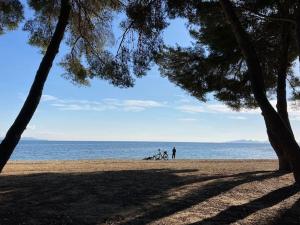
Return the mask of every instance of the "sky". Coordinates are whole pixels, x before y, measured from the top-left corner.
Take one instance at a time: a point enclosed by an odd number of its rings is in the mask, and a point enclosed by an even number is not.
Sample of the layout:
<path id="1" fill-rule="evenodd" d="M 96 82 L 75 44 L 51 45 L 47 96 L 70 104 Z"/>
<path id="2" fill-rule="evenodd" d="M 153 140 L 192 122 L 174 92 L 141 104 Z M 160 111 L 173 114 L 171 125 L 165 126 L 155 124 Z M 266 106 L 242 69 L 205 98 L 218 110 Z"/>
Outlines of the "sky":
<path id="1" fill-rule="evenodd" d="M 117 88 L 102 80 L 93 80 L 90 87 L 77 87 L 61 76 L 65 72 L 58 64 L 60 58 L 66 53 L 66 49 L 62 46 L 51 70 L 43 92 L 42 100 L 23 136 L 51 140 L 80 140 L 109 141 L 180 141 L 203 142 L 219 142 L 244 139 L 266 141 L 267 137 L 263 120 L 259 110 L 245 110 L 241 112 L 234 112 L 220 102 L 211 99 L 205 103 L 199 101 L 161 76 L 156 66 L 151 69 L 145 77 L 137 79 L 134 88 L 123 89 Z M 42 57 L 38 49 L 27 44 L 28 34 L 19 29 L 0 36 L 0 66 L 1 70 L 0 83 L 0 137 L 3 137 L 21 108 L 27 95 Z M 169 27 L 164 33 L 164 40 L 169 45 L 191 46 L 192 41 L 185 27 L 185 21 L 177 19 L 171 22 Z M 292 126 L 296 137 L 300 135 L 300 110 L 290 101 L 289 109 Z M 116 39 L 122 34 L 118 29 L 114 27 Z"/>

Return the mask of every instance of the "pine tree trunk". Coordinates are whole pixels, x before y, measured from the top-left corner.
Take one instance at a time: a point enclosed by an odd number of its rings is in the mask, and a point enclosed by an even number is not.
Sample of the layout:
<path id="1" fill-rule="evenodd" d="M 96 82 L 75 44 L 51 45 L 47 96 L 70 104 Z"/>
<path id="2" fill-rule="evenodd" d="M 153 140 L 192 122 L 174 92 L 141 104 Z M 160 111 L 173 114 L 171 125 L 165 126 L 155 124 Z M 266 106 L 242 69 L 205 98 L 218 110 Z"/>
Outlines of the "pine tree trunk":
<path id="1" fill-rule="evenodd" d="M 285 124 L 289 129 L 294 139 L 294 136 L 290 122 L 288 114 L 287 104 L 286 87 L 286 82 L 287 76 L 289 51 L 290 39 L 290 24 L 282 23 L 280 42 L 280 49 L 278 57 L 278 64 L 277 87 L 277 102 L 276 107 L 279 115 Z M 290 166 L 287 158 L 285 155 L 286 150 L 280 148 L 280 144 L 276 143 L 281 140 L 276 140 L 273 135 L 271 131 L 268 131 L 269 140 L 276 153 L 278 157 L 279 163 L 279 170 L 286 171 L 291 171 Z M 286 10 L 287 5 L 282 5 L 281 12 L 282 16 L 285 16 L 287 9 Z"/>
<path id="2" fill-rule="evenodd" d="M 287 105 L 286 84 L 288 68 L 289 68 L 289 60 L 288 62 L 289 57 L 290 39 L 290 35 L 291 31 L 290 24 L 282 21 L 281 25 L 280 48 L 280 50 L 278 56 L 278 66 L 277 89 L 277 103 L 276 105 L 277 111 L 279 115 L 294 136 L 292 129 L 289 118 L 288 114 Z M 283 3 L 280 8 L 281 16 L 284 17 L 288 14 L 288 6 L 290 6 L 286 3 Z"/>
<path id="3" fill-rule="evenodd" d="M 300 168 L 299 164 L 300 156 L 300 149 L 293 135 L 290 130 L 275 111 L 273 108 L 274 112 L 269 111 L 265 112 L 264 117 L 270 127 L 268 129 L 271 134 L 270 137 L 273 138 L 271 143 L 276 144 L 274 150 L 276 149 L 281 151 L 277 151 L 279 160 L 279 167 L 283 170 L 287 170 L 291 169 L 294 175 L 296 182 L 300 182 Z"/>
<path id="4" fill-rule="evenodd" d="M 0 145 L 0 173 L 9 159 L 20 139 L 22 134 L 26 128 L 30 121 L 33 115 L 36 110 L 41 98 L 44 85 L 48 76 L 51 67 L 56 55 L 58 52 L 61 41 L 62 41 L 65 30 L 68 23 L 71 8 L 70 4 L 68 0 L 61 0 L 61 6 L 59 18 L 56 27 L 55 31 L 45 54 L 40 64 L 38 69 L 33 83 L 31 87 L 30 91 L 24 104 L 20 112 L 12 125 L 9 129 L 5 137 Z"/>
<path id="5" fill-rule="evenodd" d="M 267 133 L 269 141 L 276 154 L 278 158 L 278 170 L 280 171 L 287 172 L 291 172 L 291 169 L 290 164 L 285 154 L 285 150 L 282 148 L 280 147 L 283 146 L 279 144 L 278 141 L 272 132 L 270 127 L 267 123 L 266 125 L 267 129 Z"/>
<path id="6" fill-rule="evenodd" d="M 233 6 L 229 0 L 220 0 L 221 5 L 237 41 L 245 58 L 249 72 L 250 79 L 252 91 L 257 102 L 262 111 L 263 116 L 270 129 L 276 140 L 281 140 L 278 143 L 281 149 L 285 149 L 285 154 L 287 157 L 291 166 L 294 176 L 296 182 L 300 184 L 300 149 L 294 137 L 290 130 L 283 121 L 279 115 L 272 106 L 268 100 L 266 96 L 263 74 L 257 55 L 248 35 L 242 26 L 238 18 L 235 13 Z"/>
<path id="7" fill-rule="evenodd" d="M 296 16 L 296 41 L 298 49 L 298 58 L 300 64 L 300 1 L 298 0 L 297 1 Z"/>

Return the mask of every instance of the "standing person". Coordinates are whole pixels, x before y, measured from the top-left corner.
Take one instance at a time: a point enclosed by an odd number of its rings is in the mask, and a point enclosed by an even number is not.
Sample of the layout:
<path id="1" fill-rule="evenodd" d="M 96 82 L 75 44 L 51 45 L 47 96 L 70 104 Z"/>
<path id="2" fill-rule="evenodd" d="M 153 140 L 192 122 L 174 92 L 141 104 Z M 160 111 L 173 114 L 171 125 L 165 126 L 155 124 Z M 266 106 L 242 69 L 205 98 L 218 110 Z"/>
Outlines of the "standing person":
<path id="1" fill-rule="evenodd" d="M 172 152 L 172 159 L 175 159 L 176 155 L 176 149 L 177 148 L 173 147 Z"/>

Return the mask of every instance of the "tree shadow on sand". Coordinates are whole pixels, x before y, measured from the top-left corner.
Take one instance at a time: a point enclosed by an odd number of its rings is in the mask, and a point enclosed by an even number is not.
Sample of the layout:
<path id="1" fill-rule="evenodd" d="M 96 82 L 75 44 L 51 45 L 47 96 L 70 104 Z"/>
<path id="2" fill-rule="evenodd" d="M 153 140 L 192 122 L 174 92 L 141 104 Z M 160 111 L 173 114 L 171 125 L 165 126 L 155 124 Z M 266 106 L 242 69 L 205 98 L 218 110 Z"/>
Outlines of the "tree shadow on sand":
<path id="1" fill-rule="evenodd" d="M 263 180 L 283 175 L 277 172 L 263 171 L 248 172 L 230 175 L 194 175 L 195 170 L 171 170 L 167 169 L 155 170 L 146 170 L 106 171 L 77 173 L 50 173 L 23 175 L 0 176 L 0 225 L 13 224 L 143 224 L 163 218 L 209 199 L 244 183 Z M 202 182 L 208 182 L 192 193 L 188 193 L 182 197 L 170 199 L 169 193 L 174 188 L 180 188 L 186 185 Z"/>
<path id="2" fill-rule="evenodd" d="M 223 211 L 219 213 L 215 216 L 189 225 L 195 225 L 216 224 L 230 224 L 245 218 L 251 214 L 263 209 L 273 206 L 279 203 L 285 199 L 295 194 L 299 191 L 298 187 L 294 185 L 289 185 L 291 186 L 286 186 L 273 191 L 261 197 L 242 205 L 232 206 Z M 286 222 L 286 218 L 282 218 L 283 220 L 281 224 L 291 224 Z M 297 224 L 299 224 L 299 220 L 298 222 Z"/>
<path id="3" fill-rule="evenodd" d="M 286 225 L 284 224 L 291 225 L 299 225 L 300 223 L 300 199 L 298 199 L 291 207 L 283 212 L 284 213 L 279 214 L 277 218 L 273 218 L 275 219 L 269 224 L 272 225 Z"/>
<path id="4" fill-rule="evenodd" d="M 148 211 L 141 216 L 139 216 L 131 220 L 126 223 L 121 223 L 126 225 L 137 224 L 144 224 L 169 216 L 178 212 L 184 210 L 221 194 L 232 189 L 237 186 L 247 183 L 257 181 L 261 181 L 275 177 L 283 176 L 283 173 L 277 172 L 259 171 L 254 172 L 248 172 L 236 174 L 230 176 L 234 179 L 226 180 L 222 179 L 218 179 L 203 186 L 199 189 L 182 197 L 177 199 L 164 202 L 164 203 L 152 210 Z M 221 218 L 224 220 L 219 220 L 218 223 L 205 223 L 208 224 L 229 224 L 225 218 Z M 238 217 L 234 218 L 238 221 Z M 239 212 L 236 212 L 238 216 Z"/>

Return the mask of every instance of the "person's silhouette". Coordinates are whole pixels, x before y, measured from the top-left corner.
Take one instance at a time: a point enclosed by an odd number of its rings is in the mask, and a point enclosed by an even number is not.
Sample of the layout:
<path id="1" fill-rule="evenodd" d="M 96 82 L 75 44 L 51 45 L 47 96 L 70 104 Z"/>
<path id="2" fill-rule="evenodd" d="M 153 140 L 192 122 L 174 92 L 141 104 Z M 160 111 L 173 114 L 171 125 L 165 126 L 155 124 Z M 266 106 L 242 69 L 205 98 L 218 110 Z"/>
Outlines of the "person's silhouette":
<path id="1" fill-rule="evenodd" d="M 175 159 L 176 155 L 176 149 L 177 148 L 173 147 L 172 152 L 172 159 Z"/>

